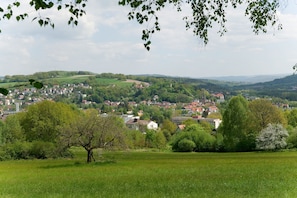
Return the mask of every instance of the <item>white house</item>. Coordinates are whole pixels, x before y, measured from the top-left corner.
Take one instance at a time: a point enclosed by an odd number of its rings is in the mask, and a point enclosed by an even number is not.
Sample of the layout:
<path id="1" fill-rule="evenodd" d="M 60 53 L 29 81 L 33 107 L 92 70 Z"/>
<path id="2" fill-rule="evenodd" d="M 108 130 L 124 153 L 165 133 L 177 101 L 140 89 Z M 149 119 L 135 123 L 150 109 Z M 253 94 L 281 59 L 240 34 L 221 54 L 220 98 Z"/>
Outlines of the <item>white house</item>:
<path id="1" fill-rule="evenodd" d="M 157 123 L 153 121 L 149 121 L 148 125 L 147 123 L 147 128 L 151 130 L 157 130 L 158 128 L 158 124 Z"/>
<path id="2" fill-rule="evenodd" d="M 153 130 L 157 130 L 158 128 L 158 124 L 156 122 L 152 121 L 142 120 L 134 118 L 135 119 L 132 119 L 126 122 L 126 126 L 131 129 L 143 131 L 141 132 L 145 132 L 147 130 L 145 129 Z"/>

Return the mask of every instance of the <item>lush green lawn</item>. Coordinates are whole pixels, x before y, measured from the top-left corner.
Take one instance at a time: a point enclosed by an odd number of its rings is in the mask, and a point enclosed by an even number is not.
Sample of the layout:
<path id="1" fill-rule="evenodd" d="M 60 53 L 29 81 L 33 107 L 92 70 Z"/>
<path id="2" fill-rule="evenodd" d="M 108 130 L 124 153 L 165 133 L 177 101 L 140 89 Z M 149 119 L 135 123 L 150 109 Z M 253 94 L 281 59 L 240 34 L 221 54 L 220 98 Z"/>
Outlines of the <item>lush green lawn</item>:
<path id="1" fill-rule="evenodd" d="M 84 153 L 80 153 L 75 159 L 12 161 L 0 162 L 0 197 L 90 197 L 179 197 L 218 197 L 235 198 L 248 197 L 275 197 L 279 198 L 288 197 L 297 198 L 297 152 L 259 153 L 176 153 L 126 152 L 124 153 L 106 153 L 106 158 L 114 158 L 116 163 L 101 163 L 85 164 Z"/>

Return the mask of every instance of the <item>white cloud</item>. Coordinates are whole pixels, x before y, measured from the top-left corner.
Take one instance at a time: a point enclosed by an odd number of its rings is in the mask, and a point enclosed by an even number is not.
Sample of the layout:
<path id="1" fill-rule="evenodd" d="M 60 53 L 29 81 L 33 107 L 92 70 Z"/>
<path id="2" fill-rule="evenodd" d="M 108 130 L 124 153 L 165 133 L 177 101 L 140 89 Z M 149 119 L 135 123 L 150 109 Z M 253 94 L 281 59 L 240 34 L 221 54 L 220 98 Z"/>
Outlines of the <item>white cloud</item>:
<path id="1" fill-rule="evenodd" d="M 28 21 L 17 23 L 13 21 L 1 21 L 1 26 L 3 33 L 0 34 L 0 67 L 1 75 L 24 73 L 33 73 L 38 71 L 59 70 L 87 70 L 95 72 L 109 72 L 129 74 L 146 73 L 196 77 L 227 75 L 243 75 L 281 73 L 289 73 L 292 67 L 297 61 L 296 55 L 297 45 L 297 14 L 280 12 L 279 16 L 284 28 L 280 31 L 271 30 L 266 34 L 254 35 L 247 20 L 244 16 L 242 9 L 228 10 L 228 20 L 227 24 L 228 32 L 221 38 L 217 33 L 217 29 L 211 30 L 209 44 L 205 47 L 200 40 L 192 34 L 191 30 L 185 31 L 185 22 L 181 19 L 187 12 L 178 13 L 171 7 L 164 9 L 159 15 L 161 27 L 161 31 L 154 34 L 152 38 L 151 52 L 146 52 L 141 39 L 141 30 L 147 26 L 142 26 L 133 21 L 127 19 L 128 8 L 118 6 L 116 0 L 112 1 L 89 1 L 87 7 L 87 15 L 81 18 L 77 27 L 67 26 L 68 13 L 50 11 L 45 14 L 52 17 L 56 25 L 55 29 L 47 28 L 41 28 L 34 22 Z"/>

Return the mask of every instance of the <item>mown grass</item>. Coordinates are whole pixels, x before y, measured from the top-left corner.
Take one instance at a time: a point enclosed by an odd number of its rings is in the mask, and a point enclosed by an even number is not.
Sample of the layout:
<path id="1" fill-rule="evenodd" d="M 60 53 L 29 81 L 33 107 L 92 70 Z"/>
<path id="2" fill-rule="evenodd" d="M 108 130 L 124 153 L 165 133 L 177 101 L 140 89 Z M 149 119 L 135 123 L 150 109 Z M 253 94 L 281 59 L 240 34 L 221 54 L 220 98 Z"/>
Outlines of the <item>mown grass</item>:
<path id="1" fill-rule="evenodd" d="M 85 164 L 85 153 L 79 152 L 76 158 L 72 159 L 13 161 L 0 162 L 0 197 L 130 197 L 224 197 L 228 198 L 237 197 L 297 197 L 297 152 L 258 153 L 202 153 L 140 152 L 109 152 L 104 155 L 106 159 L 113 159 L 102 163 Z"/>

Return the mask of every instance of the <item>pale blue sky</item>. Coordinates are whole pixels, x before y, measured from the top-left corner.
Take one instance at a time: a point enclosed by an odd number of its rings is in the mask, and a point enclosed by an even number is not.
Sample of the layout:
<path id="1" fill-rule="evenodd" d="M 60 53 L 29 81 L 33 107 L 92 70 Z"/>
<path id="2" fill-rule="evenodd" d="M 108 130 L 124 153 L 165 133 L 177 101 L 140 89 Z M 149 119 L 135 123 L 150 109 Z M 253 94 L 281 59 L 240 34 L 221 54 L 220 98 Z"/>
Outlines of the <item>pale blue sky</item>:
<path id="1" fill-rule="evenodd" d="M 251 25 L 244 16 L 243 10 L 228 10 L 228 20 L 227 24 L 228 32 L 221 38 L 215 28 L 210 34 L 210 40 L 208 46 L 203 46 L 201 41 L 193 35 L 191 31 L 186 31 L 182 17 L 188 13 L 177 13 L 171 6 L 160 13 L 161 32 L 153 34 L 151 50 L 146 52 L 141 39 L 141 31 L 143 27 L 134 22 L 127 19 L 128 9 L 118 6 L 116 0 L 89 0 L 87 15 L 81 19 L 77 27 L 67 26 L 67 15 L 63 13 L 48 12 L 54 21 L 56 26 L 54 30 L 50 28 L 41 28 L 35 23 L 30 20 L 18 23 L 13 21 L 0 21 L 1 32 L 0 37 L 0 76 L 18 74 L 31 74 L 36 72 L 53 70 L 88 71 L 99 73 L 107 72 L 129 74 L 161 74 L 165 75 L 197 78 L 219 76 L 257 75 L 270 74 L 289 74 L 293 72 L 292 68 L 297 62 L 297 4 L 295 0 L 289 1 L 288 5 L 280 10 L 279 15 L 280 21 L 283 25 L 283 30 L 279 31 L 272 28 L 266 34 L 254 35 L 250 29 Z"/>

